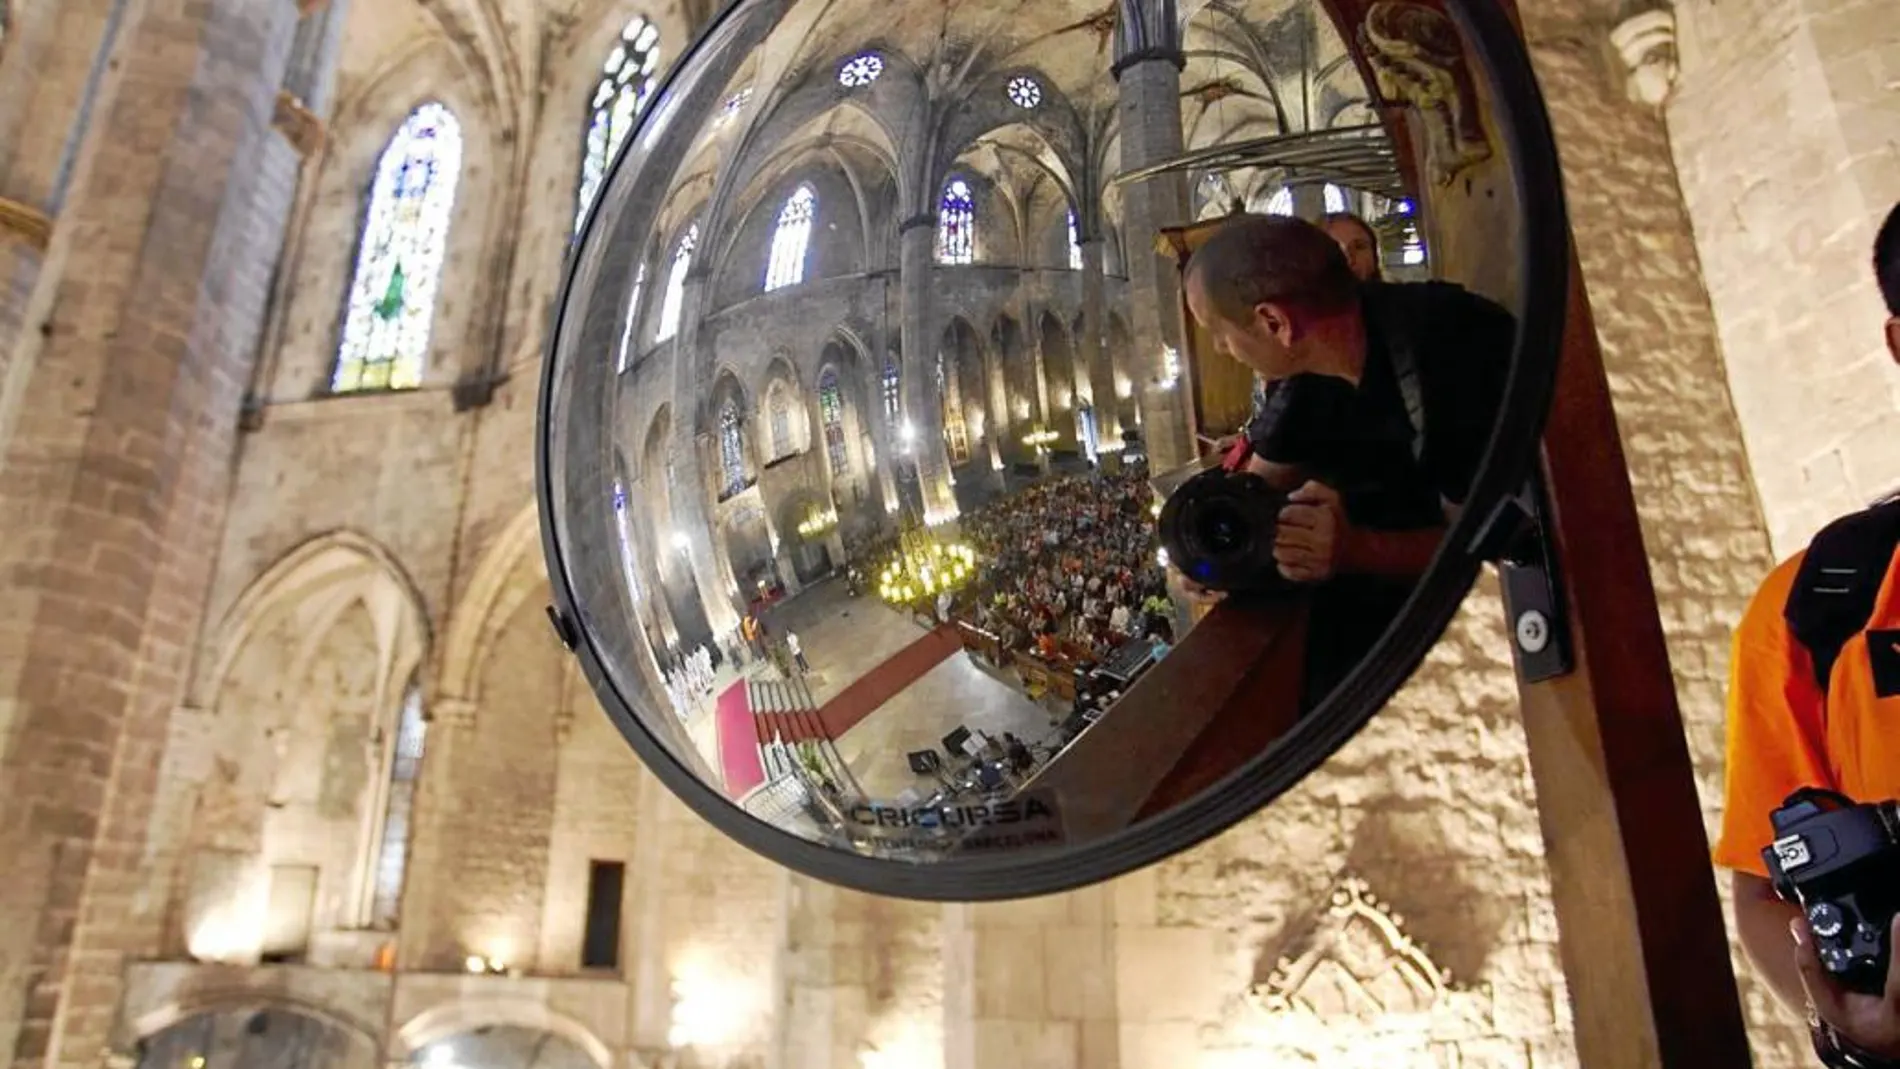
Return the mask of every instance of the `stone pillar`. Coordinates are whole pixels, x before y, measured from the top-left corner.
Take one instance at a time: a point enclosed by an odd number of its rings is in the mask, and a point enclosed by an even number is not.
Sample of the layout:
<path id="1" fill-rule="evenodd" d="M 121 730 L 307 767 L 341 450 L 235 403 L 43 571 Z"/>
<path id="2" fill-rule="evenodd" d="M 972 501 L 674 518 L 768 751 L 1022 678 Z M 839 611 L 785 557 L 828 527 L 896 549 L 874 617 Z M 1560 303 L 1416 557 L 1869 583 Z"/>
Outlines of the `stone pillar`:
<path id="1" fill-rule="evenodd" d="M 271 175 L 258 169 L 296 17 L 293 5 L 233 0 L 189 4 L 130 4 L 121 12 L 117 42 L 87 104 L 88 124 L 69 157 L 61 109 L 44 117 L 60 147 L 59 179 L 39 188 L 57 202 L 63 257 L 57 273 L 41 272 L 35 301 L 53 310 L 32 362 L 16 365 L 19 402 L 0 468 L 0 563 L 11 580 L 0 591 L 0 735 L 0 854 L 10 875 L 0 894 L 0 1047 L 17 1066 L 93 1066 L 107 1045 L 124 960 L 156 950 L 167 874 L 147 864 L 148 827 L 170 715 L 182 698 L 228 497 L 240 396 L 278 249 L 253 223 Z M 82 17 L 106 4 L 46 5 Z"/>
<path id="2" fill-rule="evenodd" d="M 1123 201 L 1132 343 L 1129 366 L 1153 470 L 1165 471 L 1191 460 L 1194 454 L 1187 415 L 1186 392 L 1180 383 L 1165 380 L 1166 350 L 1182 351 L 1184 337 L 1178 268 L 1155 248 L 1160 229 L 1185 223 L 1192 218 L 1185 177 L 1174 173 L 1127 185 Z M 1119 87 L 1122 169 L 1133 170 L 1174 157 L 1183 151 L 1179 77 L 1184 64 L 1174 0 L 1121 0 L 1115 71 Z"/>
<path id="3" fill-rule="evenodd" d="M 944 906 L 944 1069 L 980 1069 L 1023 1062 L 1023 1052 L 1036 1051 L 1036 1064 L 1051 1069 L 1121 1069 L 1124 1063 L 1119 1021 L 1116 942 L 1109 885 L 1061 895 L 1005 903 Z M 1185 1052 L 1171 1051 L 1179 1065 Z"/>
<path id="4" fill-rule="evenodd" d="M 1077 359 L 1079 367 L 1084 368 L 1090 392 L 1098 444 L 1117 443 L 1120 439 L 1119 399 L 1116 388 L 1112 356 L 1106 343 L 1104 243 L 1098 233 L 1088 233 L 1082 242 L 1082 333 L 1077 342 Z"/>
<path id="5" fill-rule="evenodd" d="M 904 462 L 914 464 L 927 520 L 933 522 L 955 517 L 956 511 L 942 418 L 942 394 L 935 377 L 935 359 L 941 339 L 934 336 L 933 287 L 935 283 L 935 218 L 926 214 L 905 222 L 900 237 L 900 291 L 903 412 L 897 436 Z"/>
<path id="6" fill-rule="evenodd" d="M 699 351 L 699 329 L 706 278 L 703 267 L 692 266 L 684 286 L 678 332 L 673 340 L 674 393 L 670 476 L 670 497 L 674 530 L 664 537 L 669 544 L 676 533 L 688 539 L 686 553 L 712 637 L 723 635 L 739 626 L 737 586 L 711 517 L 712 483 L 705 466 L 705 457 L 715 455 L 711 433 L 702 429 L 710 418 L 704 408 L 712 392 L 712 361 Z"/>

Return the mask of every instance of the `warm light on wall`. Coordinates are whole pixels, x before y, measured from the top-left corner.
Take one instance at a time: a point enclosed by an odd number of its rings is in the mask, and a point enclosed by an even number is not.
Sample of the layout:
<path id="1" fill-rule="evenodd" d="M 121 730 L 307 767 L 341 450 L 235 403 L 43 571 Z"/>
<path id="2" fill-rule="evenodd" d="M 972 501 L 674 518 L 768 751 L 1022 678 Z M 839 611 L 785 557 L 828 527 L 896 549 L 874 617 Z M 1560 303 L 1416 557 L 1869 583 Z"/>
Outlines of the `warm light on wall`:
<path id="1" fill-rule="evenodd" d="M 1156 381 L 1157 388 L 1165 390 L 1173 388 L 1177 383 L 1180 376 L 1180 359 L 1178 351 L 1172 346 L 1163 346 L 1163 373 Z"/>
<path id="2" fill-rule="evenodd" d="M 1129 399 L 1133 392 L 1131 380 L 1124 375 L 1117 375 L 1115 381 L 1115 390 L 1118 397 L 1124 400 Z"/>
<path id="3" fill-rule="evenodd" d="M 691 546 L 691 539 L 684 533 L 676 530 L 671 537 L 671 542 L 675 549 L 681 552 L 687 551 Z"/>
<path id="4" fill-rule="evenodd" d="M 711 961 L 703 952 L 687 951 L 674 967 L 671 988 L 673 1006 L 667 1044 L 676 1049 L 695 1047 L 715 1047 L 730 1044 L 741 1038 L 740 1028 L 759 1017 L 750 1002 L 756 1001 L 757 990 L 745 978 Z"/>
<path id="5" fill-rule="evenodd" d="M 858 1060 L 861 1069 L 939 1069 L 944 1063 L 942 1042 L 935 1037 L 937 1030 L 909 1017 L 880 1022 L 860 1051 Z"/>
<path id="6" fill-rule="evenodd" d="M 261 954 L 268 909 L 267 883 L 254 858 L 232 859 L 225 857 L 221 880 L 213 877 L 212 886 L 202 888 L 195 894 L 186 927 L 187 950 L 192 958 L 202 963 L 254 965 Z M 201 879 L 210 873 L 200 872 Z"/>

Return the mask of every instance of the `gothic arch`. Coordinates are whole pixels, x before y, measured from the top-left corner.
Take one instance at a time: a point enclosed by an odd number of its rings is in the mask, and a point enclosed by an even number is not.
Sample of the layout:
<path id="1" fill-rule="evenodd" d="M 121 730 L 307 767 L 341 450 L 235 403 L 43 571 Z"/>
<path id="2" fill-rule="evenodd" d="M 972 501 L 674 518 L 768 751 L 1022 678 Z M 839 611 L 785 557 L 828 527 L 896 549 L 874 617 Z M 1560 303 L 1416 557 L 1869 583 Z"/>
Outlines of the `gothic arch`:
<path id="1" fill-rule="evenodd" d="M 496 610 L 518 566 L 538 545 L 540 531 L 538 506 L 532 502 L 515 515 L 499 533 L 479 561 L 462 596 L 450 614 L 444 638 L 438 697 L 443 700 L 473 700 L 482 661 L 481 657 Z"/>
<path id="2" fill-rule="evenodd" d="M 354 599 L 368 600 L 379 627 L 379 640 L 393 652 L 390 676 L 403 676 L 421 662 L 433 636 L 422 596 L 392 553 L 375 540 L 346 528 L 312 537 L 289 552 L 252 581 L 225 613 L 212 644 L 213 657 L 203 665 L 193 688 L 193 704 L 205 705 L 215 696 L 232 663 L 249 638 L 275 616 L 318 592 L 333 589 L 356 594 L 339 596 L 339 607 L 347 607 Z"/>
<path id="3" fill-rule="evenodd" d="M 549 1008 L 545 1003 L 529 997 L 490 996 L 474 998 L 460 998 L 420 1012 L 400 1027 L 393 1038 L 400 1058 L 409 1058 L 434 1043 L 486 1026 L 511 1026 L 547 1032 L 572 1042 L 590 1057 L 602 1069 L 609 1069 L 614 1063 L 612 1051 L 588 1026 L 577 1019 Z"/>
<path id="4" fill-rule="evenodd" d="M 192 992 L 142 1012 L 134 1012 L 128 1007 L 128 1031 L 133 1042 L 150 1038 L 168 1029 L 202 1016 L 234 1012 L 275 1010 L 315 1020 L 345 1033 L 376 1050 L 382 1047 L 380 1030 L 375 1024 L 355 1018 L 346 1010 L 332 1007 L 311 999 L 275 992 L 267 993 L 234 989 Z"/>

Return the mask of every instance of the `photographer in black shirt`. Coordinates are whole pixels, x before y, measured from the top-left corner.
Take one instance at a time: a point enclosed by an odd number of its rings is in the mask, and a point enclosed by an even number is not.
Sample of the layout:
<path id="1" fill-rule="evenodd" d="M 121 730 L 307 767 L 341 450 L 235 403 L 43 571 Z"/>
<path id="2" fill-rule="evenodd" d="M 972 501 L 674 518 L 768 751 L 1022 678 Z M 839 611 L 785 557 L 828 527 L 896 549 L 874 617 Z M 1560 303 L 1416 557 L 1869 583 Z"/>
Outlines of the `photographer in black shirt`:
<path id="1" fill-rule="evenodd" d="M 1497 421 L 1511 364 L 1516 325 L 1509 311 L 1454 284 L 1359 282 L 1338 245 L 1322 228 L 1288 216 L 1238 216 L 1219 228 L 1191 258 L 1185 281 L 1190 311 L 1211 337 L 1216 351 L 1251 367 L 1269 383 L 1266 402 L 1248 430 L 1248 469 L 1278 482 L 1292 476 L 1298 484 L 1280 518 L 1274 556 L 1285 578 L 1318 586 L 1309 623 L 1308 693 L 1314 703 L 1342 679 L 1380 636 L 1426 569 L 1467 494 Z M 1329 377 L 1328 389 L 1296 392 L 1329 398 L 1324 414 L 1275 403 L 1299 376 Z M 1184 589 L 1207 597 L 1183 578 Z"/>

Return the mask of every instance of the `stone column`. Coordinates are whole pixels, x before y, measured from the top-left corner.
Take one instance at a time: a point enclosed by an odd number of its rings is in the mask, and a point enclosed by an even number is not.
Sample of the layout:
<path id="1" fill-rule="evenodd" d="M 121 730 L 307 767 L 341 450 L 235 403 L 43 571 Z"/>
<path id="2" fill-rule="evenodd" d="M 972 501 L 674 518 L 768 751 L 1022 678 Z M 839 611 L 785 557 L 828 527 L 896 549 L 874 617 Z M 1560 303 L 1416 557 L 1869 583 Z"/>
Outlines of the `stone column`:
<path id="1" fill-rule="evenodd" d="M 1184 337 L 1178 268 L 1155 249 L 1160 229 L 1185 223 L 1192 218 L 1185 178 L 1178 172 L 1127 185 L 1123 199 L 1133 352 L 1128 360 L 1153 471 L 1166 471 L 1194 458 L 1187 413 L 1187 397 L 1181 383 L 1164 380 L 1167 349 L 1181 352 Z M 1179 77 L 1185 62 L 1180 43 L 1179 24 L 1173 0 L 1122 0 L 1114 72 L 1118 80 L 1123 171 L 1140 168 L 1177 156 L 1183 151 Z"/>
<path id="2" fill-rule="evenodd" d="M 56 108 L 44 116 L 60 159 L 40 195 L 59 205 L 58 268 L 36 279 L 38 354 L 14 368 L 19 401 L 0 467 L 0 555 L 9 580 L 0 591 L 0 736 L 0 852 L 10 870 L 0 897 L 0 1049 L 18 1066 L 96 1065 L 116 1011 L 123 960 L 156 950 L 168 874 L 147 863 L 147 832 L 170 715 L 182 699 L 229 494 L 238 406 L 278 248 L 253 225 L 272 175 L 257 169 L 297 14 L 291 4 L 211 0 L 191 5 L 130 3 L 121 13 L 116 44 L 87 98 L 87 124 L 67 156 L 70 111 Z M 83 2 L 47 6 L 81 20 L 107 6 Z"/>
<path id="3" fill-rule="evenodd" d="M 663 539 L 670 544 L 675 534 L 683 535 L 690 542 L 686 549 L 696 587 L 713 637 L 722 635 L 739 626 L 737 586 L 711 517 L 712 485 L 705 467 L 705 458 L 714 451 L 711 432 L 702 429 L 707 425 L 706 403 L 712 392 L 713 361 L 700 352 L 700 317 L 706 280 L 702 267 L 690 268 L 684 287 L 678 331 L 673 341 L 674 392 L 670 478 L 670 497 L 674 530 Z"/>
<path id="4" fill-rule="evenodd" d="M 935 283 L 935 216 L 923 215 L 904 222 L 900 236 L 900 291 L 903 410 L 898 435 L 902 462 L 914 464 L 927 520 L 934 521 L 955 517 L 956 505 L 949 479 L 950 467 L 943 435 L 942 394 L 936 382 L 935 359 L 941 339 L 933 336 L 935 322 L 932 287 Z"/>
<path id="5" fill-rule="evenodd" d="M 977 1069 L 1019 1062 L 1022 1051 L 1037 1051 L 1037 1064 L 1052 1069 L 1122 1069 L 1124 1063 L 1119 1020 L 1116 941 L 1110 884 L 1067 894 L 1007 903 L 944 906 L 944 1069 Z M 1180 1065 L 1182 1050 L 1170 1051 Z"/>
<path id="6" fill-rule="evenodd" d="M 1077 340 L 1077 360 L 1088 382 L 1098 443 L 1119 443 L 1121 431 L 1112 355 L 1106 343 L 1104 243 L 1099 234 L 1089 233 L 1082 242 L 1082 334 Z"/>

